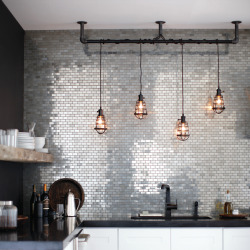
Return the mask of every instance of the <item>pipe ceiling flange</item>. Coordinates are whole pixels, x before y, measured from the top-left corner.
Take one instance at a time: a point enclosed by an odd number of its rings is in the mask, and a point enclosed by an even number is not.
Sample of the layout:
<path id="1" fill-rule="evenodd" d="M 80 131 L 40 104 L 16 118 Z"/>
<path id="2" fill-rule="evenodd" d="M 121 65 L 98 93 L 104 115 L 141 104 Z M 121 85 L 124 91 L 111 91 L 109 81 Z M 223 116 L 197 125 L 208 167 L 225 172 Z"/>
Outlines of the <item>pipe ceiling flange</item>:
<path id="1" fill-rule="evenodd" d="M 235 24 L 235 37 L 232 42 L 233 44 L 237 44 L 239 41 L 239 24 L 243 22 L 240 21 L 232 21 L 232 24 Z"/>
<path id="2" fill-rule="evenodd" d="M 159 25 L 159 33 L 157 37 L 153 39 L 156 40 L 157 40 L 161 38 L 164 40 L 165 40 L 165 38 L 162 33 L 163 29 L 162 28 L 163 24 L 165 24 L 165 21 L 156 21 L 155 23 Z"/>
<path id="3" fill-rule="evenodd" d="M 232 21 L 232 22 L 235 26 L 235 38 L 231 40 L 222 40 L 216 39 L 212 40 L 202 39 L 198 40 L 186 39 L 185 40 L 181 39 L 170 39 L 166 40 L 162 34 L 162 25 L 166 22 L 164 21 L 156 21 L 156 22 L 159 26 L 159 35 L 156 37 L 152 39 L 110 39 L 90 40 L 86 40 L 84 37 L 84 25 L 88 23 L 84 21 L 79 21 L 76 23 L 80 24 L 81 29 L 80 30 L 80 39 L 81 43 L 85 44 L 88 43 L 104 43 L 102 44 L 110 43 L 121 44 L 119 43 L 126 44 L 142 44 L 140 43 L 147 44 L 160 44 L 158 43 L 167 44 L 219 44 L 237 44 L 239 41 L 239 25 L 242 21 Z"/>
<path id="4" fill-rule="evenodd" d="M 85 44 L 86 42 L 86 40 L 84 38 L 84 25 L 88 23 L 85 21 L 79 21 L 76 23 L 80 24 L 80 39 L 81 43 Z"/>

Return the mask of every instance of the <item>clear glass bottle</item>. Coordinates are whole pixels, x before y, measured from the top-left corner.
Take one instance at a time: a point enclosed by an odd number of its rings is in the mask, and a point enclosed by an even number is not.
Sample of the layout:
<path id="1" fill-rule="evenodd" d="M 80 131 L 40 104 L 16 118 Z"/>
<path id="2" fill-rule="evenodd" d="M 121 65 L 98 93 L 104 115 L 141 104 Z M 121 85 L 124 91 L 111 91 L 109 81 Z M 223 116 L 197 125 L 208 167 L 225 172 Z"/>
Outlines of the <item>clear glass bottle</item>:
<path id="1" fill-rule="evenodd" d="M 230 194 L 229 190 L 227 190 L 226 199 L 226 201 L 224 205 L 224 214 L 226 215 L 230 215 L 232 214 L 232 210 L 233 210 L 232 204 L 230 196 Z"/>

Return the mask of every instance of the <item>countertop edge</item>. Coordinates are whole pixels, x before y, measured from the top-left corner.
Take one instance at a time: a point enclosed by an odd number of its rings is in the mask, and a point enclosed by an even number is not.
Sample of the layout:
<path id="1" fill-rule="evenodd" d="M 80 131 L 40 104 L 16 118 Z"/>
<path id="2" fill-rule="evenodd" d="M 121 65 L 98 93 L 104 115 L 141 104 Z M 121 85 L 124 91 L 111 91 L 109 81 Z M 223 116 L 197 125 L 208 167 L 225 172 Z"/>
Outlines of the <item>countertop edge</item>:
<path id="1" fill-rule="evenodd" d="M 128 221 L 124 220 L 124 221 L 91 221 L 82 221 L 82 223 L 78 226 L 81 227 L 134 227 L 250 227 L 250 220 L 238 220 L 234 219 L 235 220 L 204 220 L 196 221 L 192 220 L 184 221 L 186 220 L 166 221 L 133 221 L 135 220 Z"/>

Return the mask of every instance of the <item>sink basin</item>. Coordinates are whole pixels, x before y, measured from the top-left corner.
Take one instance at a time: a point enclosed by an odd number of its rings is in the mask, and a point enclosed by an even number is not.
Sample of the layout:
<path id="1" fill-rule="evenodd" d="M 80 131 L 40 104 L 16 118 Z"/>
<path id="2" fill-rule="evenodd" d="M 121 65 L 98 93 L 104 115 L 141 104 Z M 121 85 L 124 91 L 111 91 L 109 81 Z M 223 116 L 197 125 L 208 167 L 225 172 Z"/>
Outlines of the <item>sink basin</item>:
<path id="1" fill-rule="evenodd" d="M 212 219 L 211 217 L 205 216 L 172 216 L 170 220 L 207 220 Z M 138 220 L 168 220 L 170 219 L 167 219 L 163 216 L 132 216 L 131 219 Z"/>

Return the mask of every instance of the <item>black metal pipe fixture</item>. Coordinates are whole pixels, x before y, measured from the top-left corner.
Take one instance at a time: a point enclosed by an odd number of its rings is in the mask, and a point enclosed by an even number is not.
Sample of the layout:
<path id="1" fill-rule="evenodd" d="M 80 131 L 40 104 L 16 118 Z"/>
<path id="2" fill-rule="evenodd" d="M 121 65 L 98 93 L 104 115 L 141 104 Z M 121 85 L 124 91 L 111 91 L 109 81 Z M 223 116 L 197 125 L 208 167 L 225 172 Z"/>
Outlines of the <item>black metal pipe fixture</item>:
<path id="1" fill-rule="evenodd" d="M 80 39 L 81 43 L 85 44 L 96 43 L 100 43 L 104 44 L 108 43 L 113 44 L 134 44 L 132 43 L 139 44 L 191 44 L 237 44 L 239 41 L 239 25 L 242 21 L 232 21 L 232 22 L 235 26 L 235 35 L 234 39 L 230 40 L 223 40 L 215 39 L 211 40 L 203 39 L 198 40 L 188 39 L 165 39 L 165 38 L 162 34 L 162 27 L 165 22 L 166 21 L 156 21 L 156 22 L 159 26 L 159 32 L 158 36 L 152 39 L 101 39 L 97 40 L 85 39 L 84 32 L 84 28 L 87 23 L 86 21 L 79 21 L 76 23 L 80 24 Z"/>

